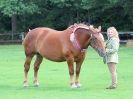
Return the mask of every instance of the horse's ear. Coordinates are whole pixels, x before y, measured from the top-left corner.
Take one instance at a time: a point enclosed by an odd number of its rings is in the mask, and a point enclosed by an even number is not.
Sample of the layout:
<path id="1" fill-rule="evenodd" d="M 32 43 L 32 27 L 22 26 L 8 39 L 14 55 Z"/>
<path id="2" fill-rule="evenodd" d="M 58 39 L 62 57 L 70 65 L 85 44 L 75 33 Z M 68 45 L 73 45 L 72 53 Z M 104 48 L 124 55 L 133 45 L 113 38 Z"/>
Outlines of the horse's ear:
<path id="1" fill-rule="evenodd" d="M 98 27 L 99 32 L 101 32 L 101 26 Z"/>
<path id="2" fill-rule="evenodd" d="M 92 25 L 88 26 L 92 29 L 95 27 Z"/>
<path id="3" fill-rule="evenodd" d="M 98 31 L 100 34 L 101 30 L 101 26 L 100 25 L 97 29 L 97 33 Z"/>

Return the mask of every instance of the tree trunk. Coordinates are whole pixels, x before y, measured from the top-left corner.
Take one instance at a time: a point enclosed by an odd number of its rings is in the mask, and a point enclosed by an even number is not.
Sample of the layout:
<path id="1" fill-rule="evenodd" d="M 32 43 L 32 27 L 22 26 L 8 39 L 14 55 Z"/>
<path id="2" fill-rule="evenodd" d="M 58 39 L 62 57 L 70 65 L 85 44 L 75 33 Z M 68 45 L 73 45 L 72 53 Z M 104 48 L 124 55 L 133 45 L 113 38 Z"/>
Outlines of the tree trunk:
<path id="1" fill-rule="evenodd" d="M 88 23 L 91 24 L 90 15 L 89 9 L 88 11 Z"/>
<path id="2" fill-rule="evenodd" d="M 77 23 L 80 23 L 79 17 L 79 13 L 77 9 L 77 18 L 76 19 Z"/>
<path id="3" fill-rule="evenodd" d="M 12 15 L 11 19 L 12 27 L 12 41 L 14 38 L 14 33 L 16 33 L 17 27 L 17 16 L 16 15 Z"/>
<path id="4" fill-rule="evenodd" d="M 72 25 L 73 23 L 73 16 L 70 12 L 69 14 L 69 25 Z"/>

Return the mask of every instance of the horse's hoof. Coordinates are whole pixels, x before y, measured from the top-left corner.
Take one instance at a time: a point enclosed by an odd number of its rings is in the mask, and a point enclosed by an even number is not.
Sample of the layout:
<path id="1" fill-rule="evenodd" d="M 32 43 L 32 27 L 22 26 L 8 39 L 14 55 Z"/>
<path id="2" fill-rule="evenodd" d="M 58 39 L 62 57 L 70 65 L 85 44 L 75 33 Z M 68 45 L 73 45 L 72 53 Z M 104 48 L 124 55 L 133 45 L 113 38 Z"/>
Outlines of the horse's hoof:
<path id="1" fill-rule="evenodd" d="M 77 88 L 80 88 L 82 86 L 80 85 L 82 84 L 78 83 L 76 84 Z"/>
<path id="2" fill-rule="evenodd" d="M 71 85 L 72 90 L 73 88 L 77 88 L 76 84 L 74 83 L 72 84 Z"/>
<path id="3" fill-rule="evenodd" d="M 39 84 L 34 84 L 34 87 L 39 87 Z"/>
<path id="4" fill-rule="evenodd" d="M 29 86 L 28 83 L 23 83 L 23 87 L 25 88 Z"/>
<path id="5" fill-rule="evenodd" d="M 23 85 L 24 88 L 26 88 L 30 85 Z"/>
<path id="6" fill-rule="evenodd" d="M 34 83 L 34 87 L 39 87 L 39 82 L 32 82 Z"/>

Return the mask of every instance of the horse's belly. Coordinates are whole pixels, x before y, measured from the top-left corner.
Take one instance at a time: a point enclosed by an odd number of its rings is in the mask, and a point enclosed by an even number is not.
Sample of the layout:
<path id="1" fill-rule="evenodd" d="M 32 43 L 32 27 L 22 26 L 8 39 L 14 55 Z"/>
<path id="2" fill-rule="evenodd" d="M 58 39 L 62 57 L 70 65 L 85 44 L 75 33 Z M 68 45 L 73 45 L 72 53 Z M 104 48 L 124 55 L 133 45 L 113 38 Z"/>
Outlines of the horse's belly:
<path id="1" fill-rule="evenodd" d="M 49 50 L 49 48 L 41 50 L 39 52 L 43 57 L 49 60 L 59 62 L 65 61 L 65 59 L 64 55 L 63 55 L 61 50 L 57 49 L 54 47 L 52 49 L 50 48 Z"/>
<path id="2" fill-rule="evenodd" d="M 46 59 L 57 62 L 62 62 L 67 61 L 63 58 L 57 58 L 45 57 Z"/>
<path id="3" fill-rule="evenodd" d="M 55 35 L 50 35 L 50 34 L 46 36 L 44 40 L 44 37 L 42 41 L 39 41 L 40 45 L 37 45 L 36 50 L 37 48 L 37 52 L 39 52 L 43 57 L 53 61 L 65 61 L 64 55 L 62 53 L 62 44 L 61 44 L 59 36 Z"/>
<path id="4" fill-rule="evenodd" d="M 43 57 L 49 60 L 57 62 L 61 62 L 65 61 L 65 58 L 56 54 L 57 55 L 53 54 L 45 54 L 47 55 L 43 55 Z"/>

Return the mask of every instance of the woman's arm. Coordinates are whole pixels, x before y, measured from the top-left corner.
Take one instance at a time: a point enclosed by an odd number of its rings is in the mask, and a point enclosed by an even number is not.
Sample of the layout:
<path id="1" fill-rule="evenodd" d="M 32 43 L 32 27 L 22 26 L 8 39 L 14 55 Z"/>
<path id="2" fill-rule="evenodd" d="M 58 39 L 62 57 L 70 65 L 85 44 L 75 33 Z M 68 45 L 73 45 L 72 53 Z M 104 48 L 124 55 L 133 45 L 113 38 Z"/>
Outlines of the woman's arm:
<path id="1" fill-rule="evenodd" d="M 111 44 L 111 48 L 110 49 L 106 48 L 106 53 L 114 53 L 118 51 L 119 47 L 119 41 L 118 43 L 117 39 L 113 39 Z"/>

